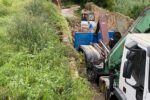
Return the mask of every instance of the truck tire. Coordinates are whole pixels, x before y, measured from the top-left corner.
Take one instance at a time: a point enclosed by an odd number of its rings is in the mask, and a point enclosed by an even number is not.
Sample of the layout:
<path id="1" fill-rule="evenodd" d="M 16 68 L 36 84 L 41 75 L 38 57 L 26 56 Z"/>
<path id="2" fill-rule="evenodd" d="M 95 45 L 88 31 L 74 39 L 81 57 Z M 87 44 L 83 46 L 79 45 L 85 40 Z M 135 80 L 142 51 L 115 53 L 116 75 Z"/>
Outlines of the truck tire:
<path id="1" fill-rule="evenodd" d="M 113 94 L 112 95 L 109 89 L 108 88 L 105 92 L 105 100 L 118 100 L 116 96 Z"/>
<path id="2" fill-rule="evenodd" d="M 92 65 L 90 67 L 86 67 L 86 70 L 88 81 L 93 82 L 98 84 L 99 82 L 99 76 Z"/>
<path id="3" fill-rule="evenodd" d="M 115 95 L 111 95 L 109 99 L 110 100 L 118 100 L 116 96 Z"/>
<path id="4" fill-rule="evenodd" d="M 99 83 L 97 81 L 99 77 L 98 76 L 96 72 L 95 72 L 93 68 L 88 68 L 87 66 L 86 72 L 87 70 L 86 74 L 87 72 L 87 77 L 88 81 L 95 83 Z"/>
<path id="5" fill-rule="evenodd" d="M 85 55 L 85 60 L 86 68 L 86 72 L 88 81 L 92 81 L 90 82 L 94 81 L 94 76 L 95 78 L 94 72 L 92 68 L 91 63 L 87 61 L 86 57 Z"/>
<path id="6" fill-rule="evenodd" d="M 85 55 L 85 60 L 86 68 L 86 72 L 88 81 L 93 82 L 95 82 L 97 78 L 97 75 L 94 71 L 92 64 L 88 61 L 87 60 Z"/>
<path id="7" fill-rule="evenodd" d="M 87 66 L 87 75 L 88 81 L 92 82 L 96 82 L 95 81 L 97 77 L 97 76 L 94 72 L 93 68 L 88 68 Z"/>

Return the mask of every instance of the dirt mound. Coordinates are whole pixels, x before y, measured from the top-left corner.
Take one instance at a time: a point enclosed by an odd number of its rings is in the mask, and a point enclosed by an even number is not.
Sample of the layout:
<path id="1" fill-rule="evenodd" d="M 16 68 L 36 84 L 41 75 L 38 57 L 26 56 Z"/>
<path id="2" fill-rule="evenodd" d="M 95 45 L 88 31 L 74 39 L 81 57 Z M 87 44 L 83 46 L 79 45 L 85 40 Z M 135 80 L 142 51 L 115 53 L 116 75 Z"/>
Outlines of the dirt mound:
<path id="1" fill-rule="evenodd" d="M 76 17 L 71 17 L 73 18 L 67 18 L 68 23 L 69 21 L 70 28 L 72 32 L 76 32 L 80 31 L 80 18 Z"/>
<path id="2" fill-rule="evenodd" d="M 98 21 L 98 20 L 100 17 L 101 16 L 104 14 L 106 14 L 108 26 L 109 31 L 117 30 L 121 32 L 122 33 L 124 33 L 129 27 L 133 22 L 134 20 L 129 17 L 116 12 L 111 12 L 105 9 L 99 7 L 92 3 L 87 3 L 85 7 L 86 9 L 91 11 L 94 12 L 96 21 Z"/>

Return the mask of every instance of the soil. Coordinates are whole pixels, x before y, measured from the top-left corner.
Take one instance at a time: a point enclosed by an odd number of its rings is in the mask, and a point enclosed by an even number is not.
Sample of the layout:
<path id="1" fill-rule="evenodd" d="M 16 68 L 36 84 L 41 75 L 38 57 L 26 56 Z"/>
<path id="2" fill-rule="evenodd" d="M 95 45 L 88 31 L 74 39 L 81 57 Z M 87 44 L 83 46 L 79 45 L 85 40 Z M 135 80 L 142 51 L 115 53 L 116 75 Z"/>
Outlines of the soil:
<path id="1" fill-rule="evenodd" d="M 61 12 L 63 16 L 68 17 L 75 17 L 74 11 L 79 9 L 81 7 L 77 5 L 73 5 L 71 8 L 67 8 L 61 9 Z"/>
<path id="2" fill-rule="evenodd" d="M 105 100 L 104 95 L 103 93 L 100 93 L 98 85 L 94 83 L 91 84 L 91 85 L 96 94 L 94 95 L 93 100 Z"/>

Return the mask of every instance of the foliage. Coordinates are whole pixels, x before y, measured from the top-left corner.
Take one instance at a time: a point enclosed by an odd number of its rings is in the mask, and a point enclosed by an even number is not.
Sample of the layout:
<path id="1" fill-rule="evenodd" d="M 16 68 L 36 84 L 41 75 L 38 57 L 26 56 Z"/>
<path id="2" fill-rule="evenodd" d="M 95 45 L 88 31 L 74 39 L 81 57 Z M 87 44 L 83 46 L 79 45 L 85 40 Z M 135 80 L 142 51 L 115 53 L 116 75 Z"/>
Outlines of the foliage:
<path id="1" fill-rule="evenodd" d="M 143 9 L 147 6 L 149 5 L 149 1 L 147 0 L 139 0 L 137 3 L 137 0 L 115 0 L 115 5 L 114 3 L 113 11 L 116 11 L 124 14 L 133 18 L 139 17 L 138 16 Z"/>
<path id="2" fill-rule="evenodd" d="M 0 4 L 0 16 L 4 16 L 8 14 L 8 12 L 7 7 L 6 7 L 2 4 Z"/>
<path id="3" fill-rule="evenodd" d="M 69 56 L 68 52 L 72 55 L 70 48 L 63 45 L 59 40 L 57 34 L 61 31 L 69 35 L 69 29 L 67 25 L 67 22 L 64 17 L 62 17 L 57 9 L 50 1 L 44 0 L 41 1 L 37 0 L 11 0 L 10 4 L 6 2 L 3 5 L 3 1 L 10 1 L 8 0 L 0 0 L 0 3 L 7 9 L 9 13 L 0 16 L 0 58 L 0 99 L 7 100 L 25 100 L 29 99 L 34 100 L 38 99 L 49 100 L 86 100 L 91 99 L 91 94 L 89 89 L 88 84 L 85 80 L 81 78 L 73 79 L 70 73 L 68 56 Z"/>
<path id="4" fill-rule="evenodd" d="M 15 43 L 18 47 L 19 48 L 23 46 L 27 48 L 30 53 L 34 53 L 32 52 L 37 51 L 43 50 L 41 49 L 47 47 L 48 39 L 49 41 L 50 37 L 49 32 L 53 32 L 47 27 L 49 27 L 47 23 L 43 23 L 42 17 L 40 20 L 40 18 L 36 18 L 36 17 L 25 14 L 22 15 L 18 15 L 16 18 L 15 16 L 14 23 L 10 26 L 9 31 L 9 35 L 11 36 L 10 39 L 11 37 L 11 42 Z"/>
<path id="5" fill-rule="evenodd" d="M 128 15 L 129 16 L 132 18 L 136 19 L 139 15 L 144 9 L 146 6 L 144 5 L 139 5 L 141 6 L 135 5 L 130 11 Z"/>
<path id="6" fill-rule="evenodd" d="M 107 9 L 112 10 L 112 8 L 114 4 L 114 0 L 93 0 L 93 2 L 99 6 L 103 7 Z"/>
<path id="7" fill-rule="evenodd" d="M 112 1 L 114 0 L 71 0 L 74 2 L 81 5 L 82 9 L 86 3 L 89 2 L 93 2 L 99 6 L 110 9 L 112 8 L 114 2 Z"/>
<path id="8" fill-rule="evenodd" d="M 89 2 L 93 2 L 97 5 L 101 7 L 105 8 L 111 11 L 119 12 L 128 16 L 133 17 L 131 18 L 136 18 L 143 9 L 150 4 L 149 1 L 150 0 L 138 0 L 138 3 L 137 0 L 71 0 L 74 2 L 81 5 L 82 9 L 86 3 Z"/>

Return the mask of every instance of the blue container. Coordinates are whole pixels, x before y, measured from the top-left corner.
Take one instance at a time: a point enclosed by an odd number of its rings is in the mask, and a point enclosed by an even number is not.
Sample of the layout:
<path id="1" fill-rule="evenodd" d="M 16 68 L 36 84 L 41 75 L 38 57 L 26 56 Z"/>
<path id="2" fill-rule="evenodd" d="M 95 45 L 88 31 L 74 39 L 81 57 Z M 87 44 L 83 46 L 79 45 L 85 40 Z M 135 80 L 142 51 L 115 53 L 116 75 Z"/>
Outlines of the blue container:
<path id="1" fill-rule="evenodd" d="M 76 48 L 78 50 L 81 44 L 82 45 L 90 45 L 90 43 L 98 43 L 99 40 L 101 40 L 101 33 L 96 34 L 89 32 L 84 33 L 86 32 L 76 32 L 74 38 L 75 39 L 74 44 L 74 48 Z M 114 32 L 108 32 L 109 38 L 113 38 L 113 36 Z"/>

